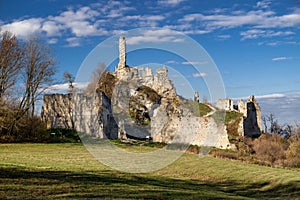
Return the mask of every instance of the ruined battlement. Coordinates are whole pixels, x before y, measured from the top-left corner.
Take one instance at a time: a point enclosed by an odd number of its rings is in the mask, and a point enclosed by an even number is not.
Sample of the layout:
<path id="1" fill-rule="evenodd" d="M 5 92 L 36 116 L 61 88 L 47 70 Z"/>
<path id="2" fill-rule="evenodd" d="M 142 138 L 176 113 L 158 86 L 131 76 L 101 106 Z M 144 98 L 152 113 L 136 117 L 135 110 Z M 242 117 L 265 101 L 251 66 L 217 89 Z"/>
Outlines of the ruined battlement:
<path id="1" fill-rule="evenodd" d="M 177 98 L 176 89 L 172 81 L 168 77 L 168 70 L 166 66 L 162 68 L 156 70 L 155 75 L 150 67 L 130 67 L 126 65 L 126 42 L 125 37 L 121 36 L 119 40 L 119 61 L 118 65 L 114 74 L 117 79 L 121 81 L 128 81 L 137 83 L 139 85 L 144 85 L 148 87 L 152 88 L 157 91 L 159 95 L 167 97 L 170 99 Z"/>
<path id="2" fill-rule="evenodd" d="M 234 105 L 233 100 L 229 98 L 223 99 L 218 100 L 216 106 L 219 110 L 234 111 L 239 112 L 243 114 L 242 118 L 244 119 L 240 121 L 243 123 L 240 126 L 242 127 L 242 131 L 241 135 L 243 135 L 251 137 L 259 137 L 262 131 L 262 122 L 261 109 L 254 96 L 253 95 L 248 98 L 246 102 L 244 102 L 241 98 L 238 102 L 237 105 Z"/>

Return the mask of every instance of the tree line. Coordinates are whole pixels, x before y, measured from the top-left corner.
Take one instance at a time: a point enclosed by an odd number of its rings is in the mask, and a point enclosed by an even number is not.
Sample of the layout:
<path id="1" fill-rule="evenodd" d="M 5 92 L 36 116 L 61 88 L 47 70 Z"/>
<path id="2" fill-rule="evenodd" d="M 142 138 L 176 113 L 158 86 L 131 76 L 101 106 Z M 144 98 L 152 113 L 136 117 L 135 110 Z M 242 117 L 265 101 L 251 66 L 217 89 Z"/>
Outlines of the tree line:
<path id="1" fill-rule="evenodd" d="M 2 137 L 3 135 L 16 137 L 22 134 L 31 134 L 36 131 L 40 124 L 40 119 L 35 115 L 36 109 L 36 104 L 40 96 L 43 92 L 52 82 L 57 69 L 56 65 L 57 63 L 50 48 L 40 40 L 37 38 L 32 36 L 26 40 L 19 40 L 16 36 L 9 32 L 0 30 L 0 133 Z"/>

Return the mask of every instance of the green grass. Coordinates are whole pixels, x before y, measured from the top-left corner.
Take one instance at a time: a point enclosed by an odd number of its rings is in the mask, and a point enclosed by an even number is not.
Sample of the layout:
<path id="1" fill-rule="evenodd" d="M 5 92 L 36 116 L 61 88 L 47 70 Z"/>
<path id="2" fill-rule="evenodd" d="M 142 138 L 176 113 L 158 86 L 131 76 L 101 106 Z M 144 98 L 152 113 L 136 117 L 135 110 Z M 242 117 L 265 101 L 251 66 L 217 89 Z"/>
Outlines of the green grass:
<path id="1" fill-rule="evenodd" d="M 190 109 L 191 112 L 196 116 L 204 116 L 213 110 L 207 105 L 202 103 L 199 103 L 191 100 L 187 100 L 183 103 L 186 103 L 182 106 L 184 106 L 189 109 Z"/>
<path id="2" fill-rule="evenodd" d="M 225 124 L 228 125 L 234 121 L 238 119 L 243 116 L 243 114 L 235 111 L 226 111 L 225 120 Z"/>
<path id="3" fill-rule="evenodd" d="M 128 174 L 113 170 L 101 164 L 91 156 L 82 144 L 0 144 L 0 199 L 86 199 L 90 198 L 101 199 L 220 199 L 300 199 L 300 171 L 262 166 L 234 161 L 208 157 L 200 157 L 194 154 L 185 154 L 174 163 L 154 173 L 142 174 Z M 133 146 L 125 146 L 124 149 L 129 149 Z"/>
<path id="4" fill-rule="evenodd" d="M 203 116 L 207 114 L 213 110 L 207 105 L 203 103 L 199 103 L 200 115 L 201 116 Z"/>

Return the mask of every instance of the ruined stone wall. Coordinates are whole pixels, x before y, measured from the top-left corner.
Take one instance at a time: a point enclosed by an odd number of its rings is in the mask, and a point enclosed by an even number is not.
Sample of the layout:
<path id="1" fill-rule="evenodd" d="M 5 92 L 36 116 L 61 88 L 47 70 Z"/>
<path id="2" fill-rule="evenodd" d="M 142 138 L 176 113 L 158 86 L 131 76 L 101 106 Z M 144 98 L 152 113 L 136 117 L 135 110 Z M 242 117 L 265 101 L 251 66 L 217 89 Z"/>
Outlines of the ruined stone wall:
<path id="1" fill-rule="evenodd" d="M 94 137 L 100 138 L 104 138 L 117 139 L 117 128 L 112 116 L 111 103 L 109 98 L 102 92 L 98 92 L 93 96 L 86 96 L 82 94 L 74 94 L 73 109 L 74 127 L 78 132 Z"/>
<path id="2" fill-rule="evenodd" d="M 262 131 L 262 118 L 261 111 L 260 107 L 254 97 L 255 96 L 250 96 L 246 102 L 244 103 L 242 99 L 238 101 L 238 111 L 243 114 L 243 116 L 240 124 L 239 125 L 238 133 L 241 135 L 251 137 L 259 137 Z"/>
<path id="3" fill-rule="evenodd" d="M 217 100 L 216 106 L 218 109 L 223 110 L 229 111 L 233 110 L 233 103 L 232 99 L 227 98 L 225 99 L 221 99 Z"/>
<path id="4" fill-rule="evenodd" d="M 245 118 L 244 119 L 244 135 L 249 137 L 253 137 L 255 138 L 261 136 L 262 126 L 261 111 L 259 106 L 255 99 L 254 100 L 254 96 L 250 96 L 245 105 L 247 113 L 247 117 Z"/>
<path id="5" fill-rule="evenodd" d="M 153 141 L 157 142 L 174 143 L 182 143 L 201 146 L 211 146 L 224 149 L 230 148 L 230 144 L 228 138 L 228 136 L 225 124 L 220 124 L 216 123 L 212 117 L 196 117 L 192 115 L 184 113 L 179 117 L 175 115 L 169 116 L 166 113 L 164 108 L 159 108 L 156 112 L 153 118 L 151 126 L 151 132 L 153 139 Z"/>
<path id="6" fill-rule="evenodd" d="M 167 99 L 170 100 L 177 98 L 176 90 L 173 83 L 168 77 L 168 71 L 167 67 L 163 67 L 162 69 L 157 69 L 155 75 L 153 75 L 152 69 L 148 67 L 144 68 L 145 67 L 127 67 L 124 69 L 117 69 L 116 76 L 120 82 L 121 81 L 130 82 L 131 84 L 135 84 L 137 86 L 144 85 L 151 88 L 156 91 L 157 91 L 158 94 Z"/>
<path id="7" fill-rule="evenodd" d="M 94 96 L 86 96 L 83 94 L 56 94 L 44 95 L 44 104 L 42 108 L 42 120 L 46 122 L 48 129 L 52 128 L 73 129 L 81 133 L 86 134 L 93 137 L 117 139 L 117 135 L 118 129 L 116 124 L 113 119 L 110 100 L 105 94 L 101 92 L 97 92 Z"/>
<path id="8" fill-rule="evenodd" d="M 73 129 L 74 125 L 72 113 L 72 94 L 48 94 L 44 95 L 44 104 L 42 108 L 41 117 L 44 122 L 46 122 L 46 125 L 48 129 L 52 128 Z"/>

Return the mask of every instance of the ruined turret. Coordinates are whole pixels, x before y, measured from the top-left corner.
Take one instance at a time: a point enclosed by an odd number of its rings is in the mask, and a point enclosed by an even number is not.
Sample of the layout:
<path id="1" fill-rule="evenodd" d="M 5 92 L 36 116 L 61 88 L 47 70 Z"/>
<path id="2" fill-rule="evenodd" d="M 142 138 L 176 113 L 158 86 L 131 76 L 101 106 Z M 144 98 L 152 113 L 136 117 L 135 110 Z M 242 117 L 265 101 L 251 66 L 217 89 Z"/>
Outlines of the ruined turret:
<path id="1" fill-rule="evenodd" d="M 235 110 L 233 108 L 233 103 L 232 99 L 226 98 L 225 99 L 221 99 L 217 100 L 216 108 L 217 107 L 219 109 L 229 111 Z"/>
<path id="2" fill-rule="evenodd" d="M 254 138 L 258 137 L 261 135 L 262 127 L 261 110 L 253 95 L 251 96 L 250 96 L 245 104 L 245 110 L 247 114 L 246 116 L 247 116 L 244 120 L 244 136 L 246 136 Z"/>
<path id="3" fill-rule="evenodd" d="M 126 67 L 126 43 L 124 35 L 123 37 L 122 35 L 119 39 L 119 62 L 117 68 L 117 70 L 120 70 Z"/>
<path id="4" fill-rule="evenodd" d="M 258 126 L 261 132 L 262 130 L 262 124 L 261 111 L 260 107 L 256 100 L 254 96 L 253 95 L 249 97 L 247 101 L 247 104 L 252 103 L 253 103 L 254 106 L 256 111 L 256 116 L 257 116 L 256 118 Z"/>
<path id="5" fill-rule="evenodd" d="M 199 92 L 197 90 L 194 95 L 194 101 L 199 102 Z"/>

